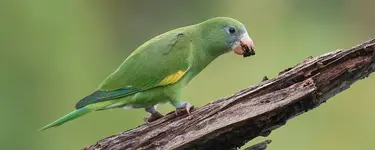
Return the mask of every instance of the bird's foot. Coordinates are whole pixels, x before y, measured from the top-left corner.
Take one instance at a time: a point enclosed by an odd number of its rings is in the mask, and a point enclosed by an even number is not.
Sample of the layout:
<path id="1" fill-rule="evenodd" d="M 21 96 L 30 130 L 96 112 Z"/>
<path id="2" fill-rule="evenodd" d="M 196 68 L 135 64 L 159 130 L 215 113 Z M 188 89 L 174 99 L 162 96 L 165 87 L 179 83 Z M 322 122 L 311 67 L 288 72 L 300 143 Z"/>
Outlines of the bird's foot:
<path id="1" fill-rule="evenodd" d="M 156 112 L 152 113 L 150 117 L 145 117 L 144 120 L 146 123 L 150 123 L 159 119 L 165 116 L 160 113 L 161 112 L 155 111 Z"/>
<path id="2" fill-rule="evenodd" d="M 190 115 L 190 110 L 194 108 L 195 107 L 191 104 L 187 102 L 184 102 L 181 106 L 181 107 L 176 109 L 175 114 L 177 116 L 181 114 L 188 113 L 186 114 Z"/>

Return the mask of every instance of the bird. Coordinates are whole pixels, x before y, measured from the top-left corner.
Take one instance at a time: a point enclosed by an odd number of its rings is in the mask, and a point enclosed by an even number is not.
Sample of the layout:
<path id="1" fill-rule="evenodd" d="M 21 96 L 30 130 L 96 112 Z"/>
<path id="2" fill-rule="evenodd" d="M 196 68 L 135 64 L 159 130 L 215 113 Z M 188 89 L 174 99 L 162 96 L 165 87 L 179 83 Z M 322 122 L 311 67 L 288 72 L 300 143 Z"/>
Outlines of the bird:
<path id="1" fill-rule="evenodd" d="M 123 61 L 119 67 L 104 80 L 94 92 L 78 101 L 75 106 L 75 110 L 45 126 L 38 130 L 45 130 L 49 128 L 58 126 L 91 112 L 119 108 L 145 109 L 146 112 L 150 113 L 150 117 L 145 118 L 145 122 L 152 122 L 164 116 L 155 109 L 158 104 L 169 103 L 175 107 L 177 113 L 190 113 L 189 110 L 194 106 L 189 103 L 181 100 L 181 93 L 183 88 L 210 63 L 221 55 L 232 51 L 236 54 L 245 57 L 255 55 L 253 40 L 249 37 L 247 29 L 242 23 L 235 19 L 227 17 L 215 17 L 198 23 L 168 31 L 149 40 L 136 49 Z"/>

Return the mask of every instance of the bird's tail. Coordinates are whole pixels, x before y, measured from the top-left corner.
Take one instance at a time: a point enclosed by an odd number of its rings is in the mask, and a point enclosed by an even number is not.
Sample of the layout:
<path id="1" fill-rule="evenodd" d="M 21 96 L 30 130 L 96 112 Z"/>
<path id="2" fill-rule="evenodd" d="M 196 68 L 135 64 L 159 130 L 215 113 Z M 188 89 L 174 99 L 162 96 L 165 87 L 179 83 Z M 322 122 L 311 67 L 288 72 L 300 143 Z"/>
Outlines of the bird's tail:
<path id="1" fill-rule="evenodd" d="M 95 104 L 87 105 L 87 106 L 80 108 L 62 117 L 47 125 L 39 129 L 39 131 L 42 131 L 52 127 L 56 127 L 65 123 L 69 121 L 77 118 L 90 112 L 94 111 L 103 107 L 103 104 L 97 103 Z"/>

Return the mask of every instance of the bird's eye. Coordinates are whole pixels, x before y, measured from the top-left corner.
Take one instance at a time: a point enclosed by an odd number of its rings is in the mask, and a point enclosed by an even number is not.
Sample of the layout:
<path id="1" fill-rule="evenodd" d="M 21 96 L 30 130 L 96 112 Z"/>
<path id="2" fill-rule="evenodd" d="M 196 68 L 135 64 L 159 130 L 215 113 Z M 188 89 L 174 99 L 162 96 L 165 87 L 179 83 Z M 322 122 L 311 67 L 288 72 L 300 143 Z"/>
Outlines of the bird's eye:
<path id="1" fill-rule="evenodd" d="M 229 31 L 230 34 L 234 34 L 236 31 L 237 30 L 233 27 L 229 27 L 228 31 Z"/>

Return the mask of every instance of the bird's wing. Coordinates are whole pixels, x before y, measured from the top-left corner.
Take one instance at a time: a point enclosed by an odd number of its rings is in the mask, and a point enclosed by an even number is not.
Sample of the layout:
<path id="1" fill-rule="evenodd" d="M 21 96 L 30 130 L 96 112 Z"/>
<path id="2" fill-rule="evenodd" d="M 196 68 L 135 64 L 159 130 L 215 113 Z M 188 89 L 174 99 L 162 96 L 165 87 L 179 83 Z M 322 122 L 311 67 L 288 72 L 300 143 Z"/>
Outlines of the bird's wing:
<path id="1" fill-rule="evenodd" d="M 77 109 L 93 103 L 101 102 L 118 98 L 156 87 L 165 86 L 178 82 L 189 70 L 189 58 L 191 47 L 191 41 L 189 37 L 182 32 L 177 30 L 158 36 L 142 45 L 135 51 L 122 63 L 118 69 L 104 80 L 97 91 L 79 101 L 76 105 Z"/>

